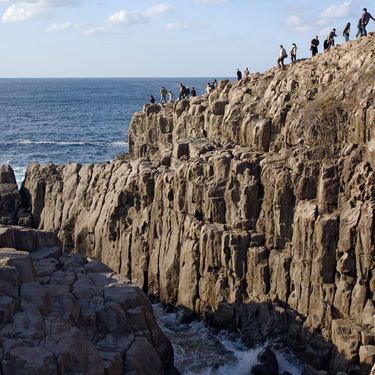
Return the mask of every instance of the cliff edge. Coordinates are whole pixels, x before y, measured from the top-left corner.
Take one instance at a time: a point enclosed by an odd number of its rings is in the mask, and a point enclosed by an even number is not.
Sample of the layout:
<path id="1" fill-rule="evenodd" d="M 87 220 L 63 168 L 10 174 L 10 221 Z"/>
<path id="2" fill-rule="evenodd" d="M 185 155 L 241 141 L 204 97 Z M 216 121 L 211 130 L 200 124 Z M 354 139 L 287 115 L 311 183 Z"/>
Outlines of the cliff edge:
<path id="1" fill-rule="evenodd" d="M 55 232 L 61 240 L 65 251 L 73 250 L 100 261 L 139 284 L 145 292 L 158 296 L 166 303 L 183 306 L 205 317 L 212 325 L 240 331 L 249 346 L 274 337 L 282 337 L 311 367 L 308 371 L 326 370 L 333 374 L 343 371 L 349 374 L 369 374 L 375 360 L 375 250 L 374 246 L 375 188 L 374 160 L 375 140 L 374 37 L 368 37 L 333 48 L 324 54 L 288 65 L 285 70 L 274 68 L 262 74 L 253 74 L 237 82 L 222 81 L 211 94 L 172 103 L 147 105 L 133 116 L 129 133 L 129 147 L 132 158 L 119 157 L 113 163 L 81 166 L 75 163 L 63 166 L 33 164 L 29 167 L 21 190 L 22 204 L 34 227 Z"/>

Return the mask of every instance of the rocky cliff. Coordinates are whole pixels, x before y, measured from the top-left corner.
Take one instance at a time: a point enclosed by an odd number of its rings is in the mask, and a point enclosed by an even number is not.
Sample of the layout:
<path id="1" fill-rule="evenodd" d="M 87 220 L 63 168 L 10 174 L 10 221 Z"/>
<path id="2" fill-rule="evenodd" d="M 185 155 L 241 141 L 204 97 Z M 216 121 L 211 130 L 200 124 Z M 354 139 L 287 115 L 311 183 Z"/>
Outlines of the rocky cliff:
<path id="1" fill-rule="evenodd" d="M 125 277 L 117 274 L 99 261 L 88 260 L 81 254 L 61 254 L 61 246 L 55 234 L 16 227 L 0 226 L 0 341 L 1 345 L 0 358 L 0 373 L 21 375 L 80 374 L 100 375 L 107 374 L 176 374 L 173 364 L 173 352 L 171 344 L 157 326 L 150 302 L 145 294 Z"/>
<path id="2" fill-rule="evenodd" d="M 262 74 L 253 74 L 238 82 L 221 81 L 213 93 L 173 103 L 148 105 L 133 117 L 129 134 L 130 157 L 119 157 L 113 163 L 83 166 L 76 164 L 61 166 L 33 164 L 28 168 L 21 192 L 25 209 L 30 211 L 32 225 L 40 229 L 54 231 L 62 241 L 64 250 L 73 250 L 103 262 L 116 271 L 139 283 L 143 290 L 159 297 L 166 303 L 184 306 L 203 316 L 215 326 L 239 330 L 248 346 L 273 337 L 282 337 L 314 369 L 324 369 L 331 373 L 368 374 L 375 360 L 375 227 L 375 177 L 374 170 L 375 131 L 374 37 L 346 43 L 318 56 L 289 65 L 285 70 L 274 68 Z"/>

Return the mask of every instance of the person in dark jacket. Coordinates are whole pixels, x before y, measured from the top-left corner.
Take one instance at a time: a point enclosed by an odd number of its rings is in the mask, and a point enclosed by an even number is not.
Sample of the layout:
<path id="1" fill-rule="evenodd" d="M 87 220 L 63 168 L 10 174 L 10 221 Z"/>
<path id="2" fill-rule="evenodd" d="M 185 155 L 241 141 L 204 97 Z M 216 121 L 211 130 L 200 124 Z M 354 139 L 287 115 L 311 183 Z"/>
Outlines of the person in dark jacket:
<path id="1" fill-rule="evenodd" d="M 367 12 L 367 8 L 364 8 L 363 11 L 362 18 L 361 16 L 362 22 L 362 36 L 367 36 L 367 34 L 366 27 L 370 20 L 371 18 L 374 22 L 375 20 L 371 15 L 371 14 Z"/>
<path id="2" fill-rule="evenodd" d="M 317 36 L 313 39 L 312 40 L 310 44 L 311 45 L 310 47 L 311 53 L 312 51 L 312 56 L 315 56 L 318 52 L 318 47 L 319 43 L 318 36 Z"/>
<path id="3" fill-rule="evenodd" d="M 361 34 L 362 37 L 363 35 L 363 30 L 362 19 L 361 17 L 358 21 L 357 28 L 357 32 L 356 37 L 357 39 L 360 34 Z"/>
<path id="4" fill-rule="evenodd" d="M 242 79 L 242 74 L 240 70 L 238 68 L 237 71 L 237 79 L 238 81 Z"/>
<path id="5" fill-rule="evenodd" d="M 185 99 L 186 95 L 186 88 L 181 82 L 180 84 L 179 96 L 178 100 L 180 100 Z"/>
<path id="6" fill-rule="evenodd" d="M 349 23 L 348 22 L 344 29 L 342 35 L 345 39 L 345 41 L 349 41 L 350 27 L 351 24 Z"/>
<path id="7" fill-rule="evenodd" d="M 327 39 L 328 41 L 328 50 L 331 47 L 335 45 L 334 38 L 334 37 L 338 36 L 336 34 L 336 30 L 334 27 L 333 29 L 330 33 Z"/>

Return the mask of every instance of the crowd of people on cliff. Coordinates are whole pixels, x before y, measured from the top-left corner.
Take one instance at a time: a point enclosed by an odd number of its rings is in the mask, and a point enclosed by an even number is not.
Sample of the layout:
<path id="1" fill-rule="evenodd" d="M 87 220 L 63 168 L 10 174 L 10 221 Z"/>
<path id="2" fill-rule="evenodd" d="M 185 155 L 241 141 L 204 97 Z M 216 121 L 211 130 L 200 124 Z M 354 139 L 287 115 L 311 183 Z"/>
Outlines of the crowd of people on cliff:
<path id="1" fill-rule="evenodd" d="M 360 37 L 366 37 L 367 35 L 366 27 L 371 19 L 375 21 L 371 14 L 367 10 L 367 8 L 363 8 L 363 13 L 357 24 L 357 31 L 356 38 Z M 181 83 L 180 83 L 178 100 L 189 99 L 197 95 L 194 87 L 190 90 L 188 86 L 185 86 Z M 334 27 L 325 40 L 324 39 L 323 46 L 324 52 L 335 46 L 336 29 Z M 160 103 L 164 104 L 172 101 L 176 96 L 170 91 L 168 92 L 163 86 L 160 91 Z M 284 68 L 284 61 L 288 56 L 288 55 L 283 45 L 280 45 L 280 52 L 277 61 L 277 66 L 280 68 Z M 318 36 L 315 36 L 310 43 L 310 50 L 313 57 L 318 54 L 318 47 L 320 43 Z M 342 35 L 346 42 L 349 41 L 351 24 L 348 22 L 343 30 Z M 290 54 L 291 63 L 296 62 L 297 48 L 296 43 L 292 43 Z M 236 74 L 238 81 L 246 77 L 250 74 L 248 67 L 246 67 L 243 74 L 238 68 Z M 206 87 L 206 92 L 210 93 L 217 88 L 217 83 L 216 79 L 211 83 L 209 82 Z M 156 103 L 154 98 L 151 94 L 150 103 Z"/>
<path id="2" fill-rule="evenodd" d="M 375 20 L 367 10 L 367 8 L 363 8 L 363 12 L 361 17 L 358 22 L 357 26 L 357 30 L 356 39 L 361 35 L 362 37 L 367 36 L 366 28 L 371 18 L 374 22 Z M 323 46 L 324 52 L 328 50 L 336 44 L 334 38 L 337 37 L 336 30 L 334 27 L 325 40 L 324 39 Z M 284 68 L 284 59 L 288 57 L 285 48 L 280 44 L 280 54 L 278 59 L 277 64 L 279 68 Z M 312 52 L 312 56 L 315 56 L 318 52 L 319 40 L 317 35 L 310 41 L 310 51 Z M 350 27 L 351 25 L 348 21 L 341 35 L 345 38 L 345 42 L 349 41 L 350 31 Z M 293 43 L 290 53 L 291 62 L 296 61 L 296 54 L 297 48 L 295 43 Z"/>
<path id="3" fill-rule="evenodd" d="M 179 94 L 176 100 L 190 99 L 196 96 L 197 96 L 196 89 L 192 86 L 191 91 L 188 86 L 184 86 L 181 82 L 179 88 Z M 167 91 L 164 86 L 160 89 L 160 102 L 161 104 L 165 104 L 168 102 L 172 102 L 176 96 L 171 91 Z M 215 78 L 212 83 L 208 83 L 206 87 L 206 92 L 209 93 L 216 88 L 217 88 L 217 82 Z M 149 100 L 151 104 L 155 103 L 155 98 L 151 95 Z"/>

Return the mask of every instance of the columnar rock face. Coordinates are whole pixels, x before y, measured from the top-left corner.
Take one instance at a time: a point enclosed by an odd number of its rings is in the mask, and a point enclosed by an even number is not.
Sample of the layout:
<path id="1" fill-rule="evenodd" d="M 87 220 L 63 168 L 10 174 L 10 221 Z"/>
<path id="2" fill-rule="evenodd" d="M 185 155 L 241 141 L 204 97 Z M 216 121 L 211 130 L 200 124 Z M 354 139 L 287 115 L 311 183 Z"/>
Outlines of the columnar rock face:
<path id="1" fill-rule="evenodd" d="M 11 227 L 0 227 L 0 291 L 0 340 L 2 349 L 0 355 L 0 370 L 1 374 L 90 374 L 159 374 L 174 373 L 172 346 L 156 324 L 151 305 L 146 295 L 126 278 L 113 272 L 110 268 L 98 261 L 89 261 L 81 254 L 63 255 L 54 234 Z M 31 247 L 31 242 L 17 243 L 17 237 L 21 236 L 32 238 L 36 237 L 38 243 L 42 243 L 44 247 Z"/>
<path id="2" fill-rule="evenodd" d="M 263 74 L 254 74 L 238 82 L 222 81 L 213 93 L 175 103 L 147 105 L 133 117 L 129 134 L 129 146 L 134 159 L 118 159 L 111 164 L 54 166 L 33 164 L 28 168 L 22 191 L 27 200 L 23 203 L 30 208 L 34 227 L 57 233 L 65 250 L 71 249 L 103 262 L 116 271 L 139 283 L 145 291 L 160 297 L 164 302 L 184 306 L 204 316 L 216 326 L 240 330 L 248 346 L 280 334 L 313 368 L 352 374 L 369 372 L 372 365 L 375 340 L 375 254 L 374 250 L 375 182 L 373 150 L 375 113 L 374 106 L 373 61 L 375 54 L 373 38 L 364 38 L 332 49 L 324 54 L 288 66 L 286 70 L 273 69 Z"/>
<path id="3" fill-rule="evenodd" d="M 12 169 L 8 166 L 0 166 L 0 224 L 15 224 L 17 221 L 17 212 L 19 208 L 20 198 L 18 188 L 16 182 L 15 175 Z"/>

